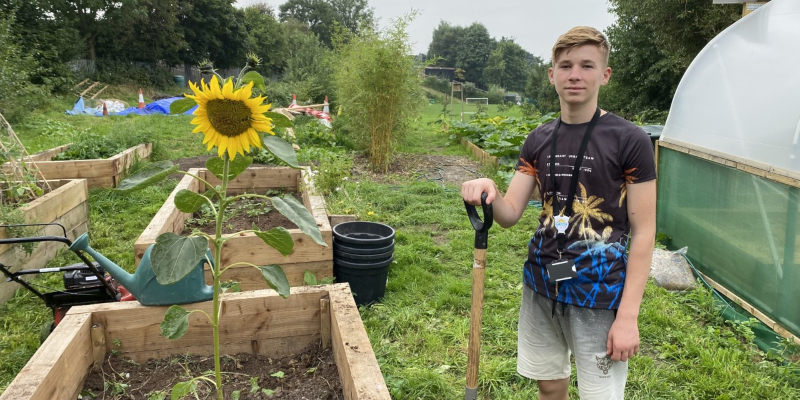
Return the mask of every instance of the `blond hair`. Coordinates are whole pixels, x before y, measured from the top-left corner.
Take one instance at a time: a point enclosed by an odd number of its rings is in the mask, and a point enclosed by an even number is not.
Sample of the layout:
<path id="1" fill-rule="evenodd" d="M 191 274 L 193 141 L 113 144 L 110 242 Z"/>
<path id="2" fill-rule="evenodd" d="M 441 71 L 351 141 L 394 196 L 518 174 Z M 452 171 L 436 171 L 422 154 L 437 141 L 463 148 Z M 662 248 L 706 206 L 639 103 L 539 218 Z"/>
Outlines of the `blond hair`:
<path id="1" fill-rule="evenodd" d="M 610 45 L 607 39 L 603 33 L 594 28 L 586 26 L 578 26 L 571 29 L 559 37 L 552 49 L 551 60 L 552 65 L 555 66 L 557 58 L 563 51 L 579 47 L 585 45 L 593 45 L 597 46 L 601 54 L 603 60 L 606 66 L 608 65 L 610 50 Z"/>

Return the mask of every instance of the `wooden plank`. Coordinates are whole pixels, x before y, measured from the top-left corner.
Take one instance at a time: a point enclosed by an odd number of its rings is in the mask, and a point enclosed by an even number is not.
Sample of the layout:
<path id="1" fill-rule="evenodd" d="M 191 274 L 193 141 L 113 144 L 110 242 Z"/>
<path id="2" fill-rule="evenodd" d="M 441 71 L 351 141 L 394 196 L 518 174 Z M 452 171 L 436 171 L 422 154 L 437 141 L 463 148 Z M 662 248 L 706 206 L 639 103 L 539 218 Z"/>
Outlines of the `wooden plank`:
<path id="1" fill-rule="evenodd" d="M 334 356 L 342 383 L 345 399 L 352 400 L 389 400 L 390 396 L 378 364 L 350 290 L 347 284 L 330 285 L 329 294 L 331 303 L 332 319 L 331 333 Z"/>
<path id="2" fill-rule="evenodd" d="M 106 85 L 99 90 L 93 94 L 90 98 L 90 99 L 94 99 L 101 93 L 109 87 L 110 86 Z"/>
<path id="3" fill-rule="evenodd" d="M 800 345 L 800 339 L 778 323 L 734 293 L 718 283 L 706 275 L 698 271 L 699 274 L 716 290 L 739 305 L 740 306 L 782 337 L 789 339 Z"/>
<path id="4" fill-rule="evenodd" d="M 226 343 L 220 343 L 220 350 L 222 354 L 234 355 L 241 353 L 247 353 L 261 355 L 266 357 L 275 358 L 299 353 L 306 347 L 321 338 L 319 334 L 303 335 L 298 334 L 290 337 L 259 339 Z M 136 362 L 142 363 L 152 359 L 160 359 L 180 354 L 189 354 L 197 356 L 212 356 L 213 352 L 211 331 L 207 333 L 207 343 L 191 346 L 182 346 L 178 348 L 173 348 L 154 350 L 147 350 L 136 352 L 124 352 L 120 355 Z"/>
<path id="5" fill-rule="evenodd" d="M 323 239 L 328 246 L 324 248 L 298 229 L 288 229 L 294 241 L 294 247 L 292 253 L 285 257 L 273 248 L 267 245 L 253 233 L 247 233 L 243 235 L 223 235 L 231 238 L 223 245 L 222 260 L 223 266 L 238 262 L 249 262 L 258 265 L 265 265 L 275 263 L 281 264 L 286 263 L 300 263 L 318 261 L 329 261 L 333 259 L 332 244 L 332 231 L 322 232 Z"/>
<path id="6" fill-rule="evenodd" d="M 52 196 L 46 195 L 35 200 L 20 209 L 26 214 L 26 222 L 46 222 L 54 220 L 88 199 L 88 189 L 85 180 L 77 180 L 66 180 L 66 182 L 59 182 L 60 186 L 55 189 L 51 192 Z"/>
<path id="7" fill-rule="evenodd" d="M 109 176 L 113 176 L 114 172 L 112 162 L 106 159 L 95 159 L 93 160 L 76 160 L 54 161 L 45 161 L 37 162 L 36 165 L 41 175 L 48 179 L 70 179 L 89 178 Z"/>
<path id="8" fill-rule="evenodd" d="M 35 200 L 19 209 L 24 214 L 26 223 L 43 223 L 58 222 L 57 220 L 82 203 L 86 202 L 88 197 L 88 192 L 85 180 L 65 180 L 61 181 L 50 181 L 54 188 L 53 191 Z M 5 252 L 11 245 L 0 245 L 0 253 Z M 0 238 L 7 238 L 5 228 L 0 231 Z M 49 230 L 55 234 L 59 231 Z M 72 227 L 66 226 L 68 230 Z"/>
<path id="9" fill-rule="evenodd" d="M 137 266 L 146 250 L 150 245 L 155 243 L 156 238 L 160 235 L 166 232 L 183 232 L 185 220 L 190 217 L 190 214 L 179 211 L 174 205 L 174 200 L 176 193 L 183 189 L 191 190 L 197 192 L 202 184 L 200 181 L 189 175 L 185 175 L 175 188 L 140 236 L 137 239 L 134 245 L 135 261 Z M 191 174 L 199 176 L 201 169 L 194 168 L 187 171 Z"/>
<path id="10" fill-rule="evenodd" d="M 290 286 L 300 286 L 305 285 L 304 279 L 304 275 L 306 271 L 313 273 L 318 282 L 324 279 L 333 277 L 333 265 L 332 260 L 301 263 L 283 264 L 279 263 L 287 277 Z M 260 271 L 251 267 L 235 267 L 229 269 L 223 273 L 222 278 L 225 281 L 235 281 L 240 283 L 240 287 L 244 291 L 259 290 L 267 288 L 267 285 L 260 273 Z M 205 277 L 206 283 L 211 285 L 213 281 L 211 275 L 210 271 L 206 270 Z"/>
<path id="11" fill-rule="evenodd" d="M 663 147 L 696 157 L 743 171 L 761 177 L 794 187 L 800 187 L 800 174 L 796 172 L 774 167 L 767 164 L 731 155 L 678 141 L 667 141 L 661 140 L 657 142 L 657 146 Z"/>
<path id="12" fill-rule="evenodd" d="M 38 245 L 29 256 L 21 247 L 16 246 L 0 254 L 0 261 L 5 265 L 10 266 L 9 271 L 14 272 L 24 269 L 34 269 L 43 268 L 51 260 L 56 257 L 59 250 L 67 247 L 63 244 L 54 242 L 46 242 Z M 88 201 L 72 210 L 63 217 L 52 222 L 60 223 L 68 228 L 67 237 L 73 240 L 78 236 L 88 231 Z M 12 297 L 19 286 L 17 283 L 3 280 L 0 284 L 0 305 Z M 44 235 L 62 235 L 61 230 L 53 226 L 45 228 Z M 31 279 L 34 275 L 24 277 L 24 279 Z"/>
<path id="13" fill-rule="evenodd" d="M 108 159 L 113 165 L 114 176 L 126 173 L 129 168 L 137 161 L 149 157 L 152 152 L 152 143 L 144 143 L 132 147 Z"/>
<path id="14" fill-rule="evenodd" d="M 463 137 L 460 137 L 459 139 L 462 145 L 471 151 L 473 155 L 481 164 L 491 166 L 497 166 L 498 164 L 497 157 L 492 156 L 488 153 L 471 142 Z"/>
<path id="15" fill-rule="evenodd" d="M 288 299 L 282 298 L 270 289 L 250 292 L 224 294 L 221 312 L 221 342 L 226 343 L 249 342 L 256 340 L 307 335 L 318 335 L 320 327 L 319 316 L 319 301 L 326 292 L 293 292 Z M 96 308 L 93 312 L 93 323 L 102 324 L 105 328 L 107 345 L 117 339 L 120 346 L 114 348 L 123 354 L 130 352 L 143 353 L 171 349 L 176 349 L 182 353 L 181 349 L 196 346 L 209 346 L 212 338 L 212 326 L 204 313 L 193 313 L 189 319 L 189 328 L 184 336 L 177 340 L 170 340 L 161 336 L 160 324 L 168 307 L 149 307 L 143 306 L 131 307 L 122 303 L 108 303 L 102 308 Z M 202 302 L 183 306 L 188 310 L 201 310 L 207 313 L 211 313 L 211 302 Z M 259 293 L 261 296 L 241 296 L 249 293 Z M 84 313 L 80 309 L 75 313 Z"/>
<path id="16" fill-rule="evenodd" d="M 79 94 L 79 96 L 83 96 L 92 89 L 99 84 L 99 82 L 95 82 L 86 89 Z"/>
<path id="17" fill-rule="evenodd" d="M 324 298 L 320 300 L 320 320 L 321 326 L 320 331 L 321 341 L 323 349 L 326 349 L 331 346 L 331 326 L 330 303 L 330 298 Z"/>
<path id="18" fill-rule="evenodd" d="M 12 400 L 27 399 L 36 400 L 75 399 L 80 391 L 93 361 L 93 355 L 91 345 L 91 315 L 79 315 L 65 317 L 54 331 L 17 375 L 0 397 L 0 400 Z"/>
<path id="19" fill-rule="evenodd" d="M 352 222 L 357 221 L 357 216 L 353 215 L 329 215 L 329 223 L 331 227 L 332 228 L 341 223 L 346 222 Z"/>
<path id="20" fill-rule="evenodd" d="M 282 188 L 288 191 L 298 191 L 297 182 L 300 171 L 287 167 L 251 167 L 228 183 L 228 194 L 237 194 L 252 190 L 259 191 L 265 191 L 271 189 Z M 218 185 L 222 182 L 210 173 L 204 179 L 213 185 Z"/>
<path id="21" fill-rule="evenodd" d="M 35 163 L 41 161 L 50 161 L 54 156 L 63 152 L 67 150 L 71 145 L 71 143 L 66 144 L 40 152 L 25 158 L 25 161 L 32 161 Z"/>

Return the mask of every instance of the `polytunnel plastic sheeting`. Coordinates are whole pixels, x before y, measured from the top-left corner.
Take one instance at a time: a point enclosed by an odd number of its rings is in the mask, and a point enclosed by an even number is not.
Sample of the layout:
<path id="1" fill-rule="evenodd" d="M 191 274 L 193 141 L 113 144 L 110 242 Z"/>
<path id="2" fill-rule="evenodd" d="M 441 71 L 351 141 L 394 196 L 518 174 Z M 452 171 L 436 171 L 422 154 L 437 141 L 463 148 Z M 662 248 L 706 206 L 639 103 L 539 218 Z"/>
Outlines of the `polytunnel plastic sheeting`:
<path id="1" fill-rule="evenodd" d="M 800 205 L 800 188 L 786 185 L 664 147 L 659 147 L 659 187 L 657 210 L 658 232 L 669 235 L 669 248 L 688 247 L 687 256 L 700 271 L 730 290 L 796 335 L 800 336 L 800 271 L 800 251 L 797 247 L 799 233 L 798 212 Z"/>
<path id="2" fill-rule="evenodd" d="M 687 70 L 677 89 L 661 139 L 668 141 L 678 141 L 748 159 L 790 171 L 800 172 L 800 74 L 797 69 L 800 64 L 800 0 L 774 0 L 735 23 L 712 40 L 698 55 Z"/>

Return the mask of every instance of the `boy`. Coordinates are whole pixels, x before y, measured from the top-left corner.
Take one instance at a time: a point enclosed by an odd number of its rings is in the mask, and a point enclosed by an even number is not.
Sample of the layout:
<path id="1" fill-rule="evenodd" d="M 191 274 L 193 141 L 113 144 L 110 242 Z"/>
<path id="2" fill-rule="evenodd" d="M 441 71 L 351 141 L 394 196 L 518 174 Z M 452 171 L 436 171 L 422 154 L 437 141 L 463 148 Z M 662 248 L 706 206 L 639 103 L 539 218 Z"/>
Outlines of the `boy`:
<path id="1" fill-rule="evenodd" d="M 553 49 L 549 77 L 560 98 L 561 118 L 534 129 L 523 144 L 516 172 L 505 195 L 500 194 L 492 180 L 486 178 L 465 182 L 462 187 L 462 198 L 472 205 L 480 205 L 481 193 L 487 192 L 487 203 L 493 204 L 494 220 L 503 227 L 510 227 L 519 220 L 534 190 L 540 190 L 544 202 L 538 225 L 529 244 L 529 254 L 524 266 L 524 283 L 518 335 L 518 371 L 521 375 L 538 380 L 540 400 L 567 400 L 570 371 L 570 353 L 575 356 L 580 399 L 623 399 L 627 372 L 627 360 L 639 351 L 638 314 L 651 262 L 655 234 L 656 174 L 651 142 L 644 131 L 619 117 L 601 110 L 597 104 L 600 86 L 607 84 L 612 72 L 608 65 L 610 45 L 602 33 L 591 27 L 575 27 L 559 37 Z M 630 254 L 626 256 L 626 248 L 630 240 Z"/>

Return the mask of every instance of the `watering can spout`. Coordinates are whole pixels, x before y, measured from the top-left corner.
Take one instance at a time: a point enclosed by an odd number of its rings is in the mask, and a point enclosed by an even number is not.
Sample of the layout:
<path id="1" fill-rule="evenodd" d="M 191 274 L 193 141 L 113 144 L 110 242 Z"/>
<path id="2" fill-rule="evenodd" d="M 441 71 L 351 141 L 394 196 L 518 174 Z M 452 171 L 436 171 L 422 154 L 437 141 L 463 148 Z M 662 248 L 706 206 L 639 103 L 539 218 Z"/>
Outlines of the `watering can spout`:
<path id="1" fill-rule="evenodd" d="M 183 278 L 177 282 L 167 285 L 159 283 L 152 268 L 150 257 L 153 245 L 146 250 L 134 274 L 129 273 L 90 247 L 87 234 L 83 234 L 70 245 L 70 250 L 77 251 L 84 251 L 92 256 L 99 264 L 105 268 L 114 279 L 120 283 L 143 305 L 166 305 L 181 304 L 205 301 L 212 299 L 214 291 L 213 287 L 205 283 L 204 269 L 205 261 L 200 262 Z M 207 256 L 209 260 L 213 259 L 209 250 L 207 250 Z"/>
<path id="2" fill-rule="evenodd" d="M 134 284 L 134 275 L 129 273 L 107 258 L 90 247 L 89 242 L 88 234 L 84 233 L 73 242 L 73 244 L 68 248 L 73 251 L 84 251 L 92 256 L 97 263 L 103 267 L 115 280 L 121 284 L 133 294 L 136 295 L 131 288 Z"/>

